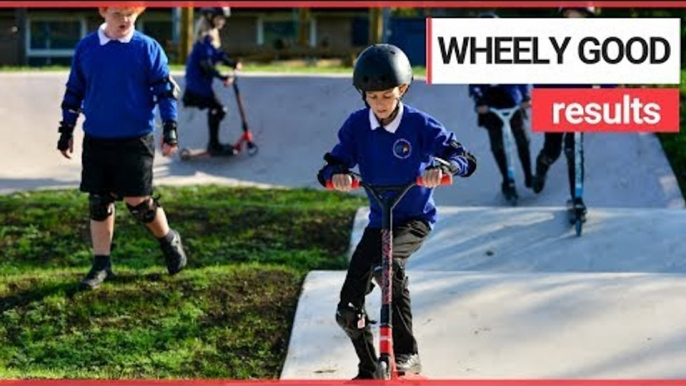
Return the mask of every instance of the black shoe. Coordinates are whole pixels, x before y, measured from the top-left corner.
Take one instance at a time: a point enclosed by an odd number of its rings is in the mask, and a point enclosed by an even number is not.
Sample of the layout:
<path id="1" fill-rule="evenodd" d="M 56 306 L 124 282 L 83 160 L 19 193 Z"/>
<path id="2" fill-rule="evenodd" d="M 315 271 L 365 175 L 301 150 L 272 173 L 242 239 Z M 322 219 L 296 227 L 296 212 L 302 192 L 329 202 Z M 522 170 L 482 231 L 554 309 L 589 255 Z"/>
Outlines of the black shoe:
<path id="1" fill-rule="evenodd" d="M 396 365 L 398 372 L 405 373 L 413 373 L 417 374 L 421 373 L 422 367 L 418 353 L 412 354 L 401 354 L 396 357 Z"/>
<path id="2" fill-rule="evenodd" d="M 546 179 L 546 175 L 552 162 L 543 155 L 539 155 L 536 162 L 536 173 L 533 177 L 532 184 L 533 191 L 537 194 L 541 192 L 544 188 Z"/>
<path id="3" fill-rule="evenodd" d="M 100 286 L 105 280 L 113 278 L 115 276 L 111 269 L 111 261 L 108 256 L 108 258 L 102 258 L 98 256 L 95 258 L 91 269 L 81 281 L 80 284 L 81 288 L 86 289 L 92 290 Z"/>
<path id="4" fill-rule="evenodd" d="M 545 174 L 541 175 L 537 174 L 537 175 L 533 177 L 533 181 L 532 185 L 533 191 L 537 194 L 541 192 L 544 188 L 545 184 Z"/>
<path id="5" fill-rule="evenodd" d="M 212 156 L 231 156 L 237 154 L 237 150 L 232 145 L 226 144 L 210 144 L 207 148 L 208 153 Z"/>
<path id="6" fill-rule="evenodd" d="M 161 241 L 160 243 L 169 274 L 174 275 L 183 270 L 187 263 L 187 257 L 184 251 L 180 235 L 174 230 L 169 229 L 172 234 L 172 239 L 169 241 Z"/>
<path id="7" fill-rule="evenodd" d="M 533 177 L 530 173 L 529 175 L 525 175 L 525 187 L 528 188 L 532 188 L 533 184 Z"/>
<path id="8" fill-rule="evenodd" d="M 515 185 L 514 181 L 511 181 L 507 180 L 502 182 L 501 186 L 501 190 L 506 200 L 510 201 L 515 200 L 519 197 L 518 196 Z"/>
<path id="9" fill-rule="evenodd" d="M 581 198 L 576 198 L 572 200 L 568 200 L 567 204 L 570 211 L 570 223 L 573 224 L 577 221 L 577 214 L 581 217 L 582 224 L 586 222 L 587 207 Z"/>

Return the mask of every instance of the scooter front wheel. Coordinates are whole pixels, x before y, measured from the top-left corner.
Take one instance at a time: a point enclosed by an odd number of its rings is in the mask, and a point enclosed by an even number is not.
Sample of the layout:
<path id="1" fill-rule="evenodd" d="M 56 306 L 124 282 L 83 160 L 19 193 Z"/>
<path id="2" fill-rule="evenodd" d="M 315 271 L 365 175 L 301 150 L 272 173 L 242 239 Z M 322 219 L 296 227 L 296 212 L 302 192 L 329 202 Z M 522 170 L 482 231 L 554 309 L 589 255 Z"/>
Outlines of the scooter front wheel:
<path id="1" fill-rule="evenodd" d="M 247 145 L 247 152 L 249 156 L 253 156 L 257 154 L 259 149 L 259 148 L 256 144 L 252 142 L 248 142 Z"/>

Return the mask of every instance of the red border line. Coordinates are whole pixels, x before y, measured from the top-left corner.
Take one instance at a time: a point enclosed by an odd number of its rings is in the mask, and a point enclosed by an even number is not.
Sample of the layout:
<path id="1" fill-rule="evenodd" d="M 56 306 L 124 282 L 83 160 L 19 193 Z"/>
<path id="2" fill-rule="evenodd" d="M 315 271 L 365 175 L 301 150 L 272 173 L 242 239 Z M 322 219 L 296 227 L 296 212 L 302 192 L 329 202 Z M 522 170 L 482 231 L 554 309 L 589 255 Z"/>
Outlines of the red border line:
<path id="1" fill-rule="evenodd" d="M 425 63 L 426 69 L 426 84 L 430 86 L 432 79 L 432 75 L 431 71 L 432 67 L 431 65 L 432 61 L 432 18 L 427 16 L 426 21 L 426 59 Z"/>
<path id="2" fill-rule="evenodd" d="M 237 8 L 301 8 L 305 7 L 318 8 L 370 8 L 393 7 L 401 6 L 423 8 L 489 8 L 493 7 L 508 8 L 556 8 L 562 6 L 572 6 L 587 5 L 587 1 L 465 1 L 357 1 L 353 0 L 345 1 L 334 0 L 330 1 L 312 1 L 304 0 L 282 1 L 254 1 L 240 0 L 238 1 L 132 1 L 138 4 L 153 8 L 158 7 L 196 7 L 225 5 Z M 101 6 L 109 6 L 124 5 L 128 1 L 48 1 L 44 0 L 22 1 L 9 1 L 1 0 L 0 8 L 52 8 L 57 7 L 80 8 L 87 8 Z M 686 1 L 593 1 L 594 5 L 603 8 L 686 8 Z"/>
<path id="3" fill-rule="evenodd" d="M 92 380 L 80 379 L 78 380 L 0 380 L 0 386 L 103 386 L 107 385 L 118 386 L 169 386 L 173 385 L 202 386 L 245 386 L 249 385 L 262 386 L 307 386 L 380 385 L 389 386 L 393 385 L 432 386 L 686 386 L 686 379 L 490 379 L 420 380 L 414 379 L 402 380 L 390 383 L 386 381 L 354 381 L 333 379 L 329 380 L 246 380 L 242 381 L 236 380 L 181 380 Z"/>

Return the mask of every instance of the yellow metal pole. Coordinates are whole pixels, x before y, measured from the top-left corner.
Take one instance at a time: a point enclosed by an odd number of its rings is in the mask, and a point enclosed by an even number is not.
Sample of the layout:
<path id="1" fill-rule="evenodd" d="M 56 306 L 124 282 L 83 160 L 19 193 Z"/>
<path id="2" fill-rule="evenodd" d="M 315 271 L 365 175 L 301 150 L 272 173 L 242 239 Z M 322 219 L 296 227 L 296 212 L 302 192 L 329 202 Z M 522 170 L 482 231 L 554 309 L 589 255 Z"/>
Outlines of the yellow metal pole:
<path id="1" fill-rule="evenodd" d="M 193 43 L 193 27 L 194 13 L 192 7 L 184 7 L 181 11 L 181 19 L 179 56 L 181 63 L 185 63 L 191 51 Z"/>
<path id="2" fill-rule="evenodd" d="M 298 41 L 299 45 L 304 47 L 309 46 L 310 23 L 311 19 L 311 10 L 308 8 L 298 8 Z"/>
<path id="3" fill-rule="evenodd" d="M 381 8 L 371 8 L 369 14 L 369 44 L 376 44 L 382 42 L 383 22 L 383 14 Z"/>

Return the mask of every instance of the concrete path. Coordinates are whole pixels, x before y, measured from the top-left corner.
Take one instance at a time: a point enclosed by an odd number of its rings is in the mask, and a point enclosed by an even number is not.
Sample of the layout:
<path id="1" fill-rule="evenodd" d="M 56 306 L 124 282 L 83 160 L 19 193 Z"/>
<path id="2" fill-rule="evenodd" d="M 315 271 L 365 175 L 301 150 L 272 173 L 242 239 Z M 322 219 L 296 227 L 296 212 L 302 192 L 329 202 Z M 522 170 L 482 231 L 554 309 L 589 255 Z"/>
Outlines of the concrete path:
<path id="1" fill-rule="evenodd" d="M 272 74 L 246 74 L 239 80 L 249 122 L 261 151 L 253 159 L 244 154 L 234 159 L 219 159 L 183 164 L 178 158 L 168 159 L 158 156 L 155 163 L 155 183 L 169 185 L 204 183 L 276 185 L 294 187 L 317 187 L 316 173 L 323 163 L 321 156 L 335 144 L 337 131 L 350 112 L 363 105 L 359 96 L 353 89 L 348 75 L 319 76 Z M 75 159 L 66 161 L 55 148 L 61 104 L 67 72 L 51 73 L 0 73 L 0 83 L 7 92 L 0 93 L 0 114 L 4 117 L 0 129 L 0 151 L 3 167 L 0 171 L 0 193 L 29 189 L 77 186 L 80 179 L 81 128 L 79 124 L 76 134 Z M 684 208 L 684 202 L 670 167 L 655 136 L 650 134 L 598 134 L 586 136 L 587 170 L 586 198 L 589 206 L 627 208 L 641 207 Z M 460 206 L 505 206 L 500 194 L 500 177 L 489 149 L 486 131 L 475 126 L 476 117 L 465 86 L 428 86 L 420 79 L 415 82 L 406 98 L 407 102 L 432 114 L 457 134 L 459 140 L 477 155 L 479 162 L 478 172 L 471 178 L 437 191 L 436 198 L 439 205 Z M 546 190 L 538 197 L 523 187 L 521 170 L 517 169 L 522 206 L 563 206 L 568 194 L 564 155 L 552 168 Z M 180 109 L 180 139 L 183 146 L 204 147 L 208 138 L 205 112 L 189 109 Z M 221 141 L 236 141 L 240 134 L 240 122 L 232 90 L 221 86 L 216 89 L 231 111 L 221 130 Z M 532 134 L 532 162 L 541 147 L 542 134 Z M 177 74 L 180 85 L 184 86 L 183 77 Z"/>
<path id="2" fill-rule="evenodd" d="M 682 362 L 686 353 L 686 336 L 682 335 L 686 303 L 679 288 L 686 286 L 686 246 L 683 242 L 686 212 L 667 209 L 591 209 L 582 237 L 578 238 L 569 225 L 564 210 L 553 208 L 465 208 L 441 207 L 442 219 L 422 247 L 408 262 L 415 330 L 427 376 L 431 378 L 665 378 L 686 376 Z M 282 375 L 283 379 L 346 378 L 354 377 L 357 363 L 352 347 L 333 317 L 345 273 L 315 271 L 309 275 L 304 285 L 295 320 L 288 356 Z M 367 209 L 358 211 L 351 244 L 356 246 L 366 221 Z M 377 289 L 367 297 L 367 311 L 378 319 L 381 292 Z"/>
<path id="3" fill-rule="evenodd" d="M 653 378 L 686 378 L 686 336 L 682 330 L 686 322 L 685 276 L 672 274 L 598 273 L 499 273 L 414 271 L 410 274 L 415 330 L 425 374 L 429 379 L 462 379 L 606 378 L 610 379 Z M 356 374 L 357 362 L 352 345 L 334 320 L 335 304 L 344 276 L 344 272 L 316 271 L 309 274 L 299 303 L 288 355 L 281 379 L 350 379 Z M 380 292 L 377 288 L 369 297 L 367 306 L 372 318 L 378 320 Z"/>
<path id="4" fill-rule="evenodd" d="M 539 196 L 524 189 L 518 165 L 520 208 L 507 207 L 500 194 L 500 178 L 491 154 L 486 133 L 475 125 L 475 114 L 465 86 L 427 86 L 420 80 L 413 85 L 405 101 L 432 114 L 450 128 L 480 160 L 476 175 L 435 191 L 442 219 L 423 247 L 409 262 L 415 324 L 426 375 L 433 378 L 667 378 L 686 377 L 686 338 L 681 331 L 686 323 L 686 248 L 681 240 L 686 224 L 683 196 L 654 134 L 598 134 L 586 136 L 586 200 L 591 210 L 582 238 L 575 238 L 562 209 L 568 195 L 564 155 L 552 168 L 546 190 Z M 315 177 L 324 153 L 335 144 L 336 132 L 349 113 L 362 105 L 346 74 L 331 76 L 248 74 L 239 79 L 249 122 L 261 151 L 256 155 L 189 163 L 156 157 L 155 183 L 173 185 L 207 183 L 318 188 Z M 77 130 L 74 161 L 64 160 L 55 148 L 66 73 L 2 73 L 0 83 L 7 92 L 0 93 L 1 162 L 0 192 L 79 186 L 82 131 Z M 352 347 L 332 318 L 344 272 L 312 272 L 305 282 L 282 375 L 283 379 L 351 378 L 357 365 Z M 183 146 L 204 147 L 207 140 L 206 115 L 197 110 L 180 110 L 180 137 Z M 231 89 L 216 89 L 231 111 L 221 130 L 222 141 L 235 141 L 240 134 L 240 123 Z M 366 222 L 366 211 L 360 210 L 350 245 L 355 245 Z M 368 297 L 368 310 L 377 319 L 379 290 Z M 542 144 L 542 134 L 532 134 L 532 163 Z"/>

